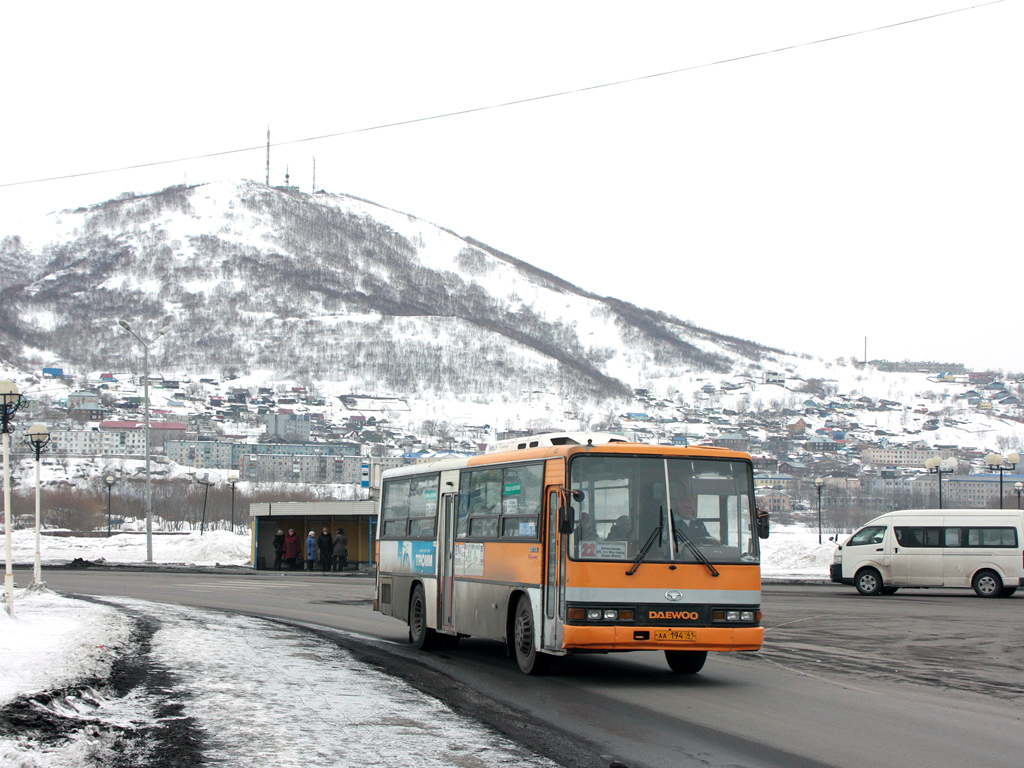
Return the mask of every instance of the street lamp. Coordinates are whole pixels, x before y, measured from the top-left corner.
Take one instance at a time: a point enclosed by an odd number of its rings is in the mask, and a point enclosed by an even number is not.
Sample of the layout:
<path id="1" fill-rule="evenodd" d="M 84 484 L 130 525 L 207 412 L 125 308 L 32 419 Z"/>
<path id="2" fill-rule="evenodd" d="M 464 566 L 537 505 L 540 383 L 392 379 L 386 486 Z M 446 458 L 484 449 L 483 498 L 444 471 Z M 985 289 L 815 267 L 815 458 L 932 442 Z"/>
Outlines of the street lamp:
<path id="1" fill-rule="evenodd" d="M 43 423 L 36 423 L 29 428 L 27 442 L 32 448 L 35 454 L 35 546 L 33 577 L 35 585 L 41 584 L 41 501 L 40 464 L 41 454 L 52 437 Z"/>
<path id="2" fill-rule="evenodd" d="M 107 537 L 111 537 L 111 499 L 112 487 L 115 482 L 115 478 L 111 475 L 107 475 L 104 480 L 107 486 L 108 492 L 108 524 Z"/>
<path id="3" fill-rule="evenodd" d="M 12 537 L 10 471 L 9 465 L 10 435 L 14 428 L 11 422 L 16 411 L 27 402 L 19 392 L 16 384 L 9 380 L 1 380 L 0 385 L 0 428 L 2 428 L 3 476 L 6 565 L 5 572 L 5 589 L 8 613 L 13 618 L 14 608 L 12 557 Z"/>
<path id="4" fill-rule="evenodd" d="M 936 474 L 938 477 L 938 487 L 939 509 L 943 509 L 942 496 L 942 475 L 951 473 L 955 471 L 959 462 L 957 458 L 953 457 L 949 457 L 944 460 L 938 456 L 933 456 L 925 461 L 925 466 L 930 474 Z"/>
<path id="5" fill-rule="evenodd" d="M 209 472 L 200 477 L 197 475 L 196 480 L 200 485 L 204 486 L 204 496 L 203 509 L 201 523 L 201 535 L 203 535 L 205 526 L 208 492 L 210 486 L 215 484 L 210 478 Z"/>
<path id="6" fill-rule="evenodd" d="M 145 441 L 146 510 L 146 539 L 147 551 L 146 562 L 153 562 L 152 521 L 152 498 L 150 461 L 151 457 L 150 438 L 149 368 L 149 345 L 165 334 L 170 330 L 170 325 L 166 324 L 151 338 L 142 337 L 134 330 L 126 320 L 122 319 L 117 322 L 122 328 L 130 333 L 141 345 L 144 351 L 143 370 L 144 399 Z"/>
<path id="7" fill-rule="evenodd" d="M 1000 454 L 990 453 L 985 458 L 985 463 L 990 469 L 994 471 L 998 470 L 1000 479 L 999 490 L 999 508 L 1003 509 L 1004 505 L 1003 492 L 1003 472 L 1006 470 L 1013 470 L 1016 464 L 1020 461 L 1020 457 L 1018 453 L 1014 452 L 1004 457 Z"/>
<path id="8" fill-rule="evenodd" d="M 822 544 L 822 506 L 821 497 L 824 481 L 820 476 L 814 480 L 814 484 L 817 490 L 818 508 L 818 522 L 819 544 Z"/>
<path id="9" fill-rule="evenodd" d="M 1014 489 L 1017 496 L 1017 509 L 1020 510 L 1021 508 L 1021 496 L 1024 491 L 1024 483 L 1019 481 L 1014 484 Z"/>
<path id="10" fill-rule="evenodd" d="M 231 486 L 231 531 L 233 534 L 235 525 L 234 520 L 235 498 L 235 487 L 239 477 L 237 472 L 229 472 L 228 480 Z"/>

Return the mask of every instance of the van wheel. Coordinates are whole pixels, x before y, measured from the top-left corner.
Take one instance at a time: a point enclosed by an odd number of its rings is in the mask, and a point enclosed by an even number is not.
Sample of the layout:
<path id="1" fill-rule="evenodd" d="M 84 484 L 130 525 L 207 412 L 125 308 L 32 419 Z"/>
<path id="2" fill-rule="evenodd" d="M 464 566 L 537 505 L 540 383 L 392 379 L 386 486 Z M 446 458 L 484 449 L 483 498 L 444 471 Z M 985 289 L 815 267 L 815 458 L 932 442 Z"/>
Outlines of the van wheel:
<path id="1" fill-rule="evenodd" d="M 991 598 L 1000 596 L 1003 590 L 1003 584 L 998 574 L 991 570 L 982 570 L 975 575 L 972 581 L 972 587 L 979 597 Z"/>
<path id="2" fill-rule="evenodd" d="M 679 674 L 694 674 L 700 671 L 704 665 L 707 657 L 707 651 L 691 651 L 665 650 L 666 661 L 673 672 Z"/>
<path id="3" fill-rule="evenodd" d="M 431 650 L 437 647 L 438 643 L 437 632 L 427 626 L 427 609 L 423 585 L 417 584 L 414 589 L 410 599 L 409 616 L 409 634 L 410 642 L 417 648 L 423 650 Z"/>
<path id="4" fill-rule="evenodd" d="M 898 591 L 898 587 L 887 587 L 883 586 L 879 593 L 886 596 L 894 594 Z"/>
<path id="5" fill-rule="evenodd" d="M 857 572 L 854 582 L 856 588 L 861 595 L 872 596 L 880 594 L 883 588 L 883 582 L 880 573 L 873 568 L 864 568 Z"/>
<path id="6" fill-rule="evenodd" d="M 513 622 L 513 648 L 518 665 L 521 671 L 528 675 L 543 675 L 549 670 L 552 659 L 550 655 L 538 652 L 536 648 L 536 627 L 529 597 L 521 594 L 518 601 Z"/>

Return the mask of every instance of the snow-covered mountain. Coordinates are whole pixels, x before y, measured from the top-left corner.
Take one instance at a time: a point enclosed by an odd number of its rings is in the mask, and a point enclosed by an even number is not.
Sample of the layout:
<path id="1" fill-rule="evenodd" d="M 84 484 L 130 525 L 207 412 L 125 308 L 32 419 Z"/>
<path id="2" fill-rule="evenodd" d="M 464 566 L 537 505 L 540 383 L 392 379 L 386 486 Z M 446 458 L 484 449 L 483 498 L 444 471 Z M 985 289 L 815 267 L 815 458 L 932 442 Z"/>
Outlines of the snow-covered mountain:
<path id="1" fill-rule="evenodd" d="M 748 374 L 795 359 L 776 349 L 721 334 L 661 313 L 586 292 L 571 282 L 483 244 L 412 216 L 345 195 L 306 194 L 245 181 L 171 187 L 155 194 L 133 195 L 47 216 L 27 231 L 0 232 L 4 282 L 0 307 L 0 356 L 29 372 L 54 364 L 81 370 L 128 369 L 138 352 L 115 322 L 124 317 L 142 329 L 173 319 L 173 334 L 155 348 L 150 369 L 210 371 L 226 376 L 264 370 L 276 378 L 346 382 L 355 390 L 383 390 L 406 394 L 486 395 L 510 389 L 555 389 L 569 399 L 623 398 L 636 387 L 649 387 L 684 373 Z M 623 254 L 621 269 L 650 268 L 652 280 L 679 280 L 681 309 L 687 293 L 708 288 L 686 284 L 682 268 L 653 264 L 644 268 L 634 254 Z"/>

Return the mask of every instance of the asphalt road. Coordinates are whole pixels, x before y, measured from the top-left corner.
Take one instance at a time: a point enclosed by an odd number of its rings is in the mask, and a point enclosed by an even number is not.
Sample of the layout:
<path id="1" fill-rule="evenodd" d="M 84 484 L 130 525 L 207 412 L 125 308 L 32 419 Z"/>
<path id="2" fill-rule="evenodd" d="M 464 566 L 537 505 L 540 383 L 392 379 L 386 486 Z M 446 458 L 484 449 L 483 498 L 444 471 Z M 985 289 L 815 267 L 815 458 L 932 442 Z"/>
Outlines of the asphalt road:
<path id="1" fill-rule="evenodd" d="M 236 574 L 50 569 L 43 576 L 50 587 L 69 594 L 118 595 L 260 615 L 318 627 L 361 656 L 566 765 L 591 768 L 617 760 L 632 768 L 682 766 L 805 766 L 933 768 L 944 766 L 1019 766 L 1024 749 L 1024 598 L 982 600 L 968 591 L 904 591 L 889 597 L 862 598 L 852 588 L 827 585 L 765 585 L 763 601 L 767 643 L 759 653 L 713 654 L 701 674 L 691 677 L 671 675 L 660 652 L 585 656 L 564 659 L 549 677 L 526 678 L 495 642 L 467 640 L 454 651 L 423 653 L 408 647 L 405 625 L 371 611 L 373 580 L 365 577 L 262 572 Z"/>

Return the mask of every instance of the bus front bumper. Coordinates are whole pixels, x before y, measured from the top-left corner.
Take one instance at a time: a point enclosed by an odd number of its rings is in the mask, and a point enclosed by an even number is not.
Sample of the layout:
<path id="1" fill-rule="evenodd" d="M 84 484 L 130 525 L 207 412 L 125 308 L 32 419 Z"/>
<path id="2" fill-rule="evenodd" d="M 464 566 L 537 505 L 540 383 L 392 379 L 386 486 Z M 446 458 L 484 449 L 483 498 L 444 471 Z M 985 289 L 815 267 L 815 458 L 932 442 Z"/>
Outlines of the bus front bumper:
<path id="1" fill-rule="evenodd" d="M 744 651 L 759 650 L 763 644 L 764 628 L 759 626 L 753 627 L 708 627 L 590 626 L 564 625 L 563 630 L 563 646 L 565 650 L 606 650 L 611 651 L 646 650 Z"/>

